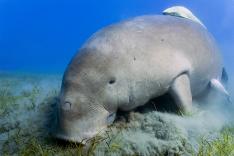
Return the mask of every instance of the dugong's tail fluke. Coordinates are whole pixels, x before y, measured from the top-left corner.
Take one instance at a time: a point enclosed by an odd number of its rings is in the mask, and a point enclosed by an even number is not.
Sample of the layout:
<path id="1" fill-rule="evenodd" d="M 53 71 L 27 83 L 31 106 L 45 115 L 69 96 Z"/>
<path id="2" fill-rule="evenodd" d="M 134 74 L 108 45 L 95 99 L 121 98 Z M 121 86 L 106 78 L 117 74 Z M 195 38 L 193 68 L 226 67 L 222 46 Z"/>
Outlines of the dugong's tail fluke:
<path id="1" fill-rule="evenodd" d="M 228 75 L 225 69 L 226 68 L 223 68 L 221 78 L 222 83 L 225 85 L 227 84 L 228 80 Z"/>
<path id="2" fill-rule="evenodd" d="M 207 27 L 194 15 L 193 14 L 190 10 L 182 6 L 174 6 L 169 8 L 168 8 L 163 11 L 164 16 L 165 15 L 169 15 L 179 17 L 186 18 L 191 20 L 200 24 L 205 28 Z"/>

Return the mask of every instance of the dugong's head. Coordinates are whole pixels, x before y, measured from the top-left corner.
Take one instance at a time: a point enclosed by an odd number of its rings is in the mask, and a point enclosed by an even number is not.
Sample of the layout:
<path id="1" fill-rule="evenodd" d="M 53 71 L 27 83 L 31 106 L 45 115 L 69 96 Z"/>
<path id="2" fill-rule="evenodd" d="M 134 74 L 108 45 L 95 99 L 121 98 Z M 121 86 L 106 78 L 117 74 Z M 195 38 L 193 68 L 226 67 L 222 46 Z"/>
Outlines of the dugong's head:
<path id="1" fill-rule="evenodd" d="M 174 6 L 172 7 L 171 7 L 167 9 L 166 8 L 163 12 L 164 15 L 168 15 L 180 17 L 189 19 L 200 24 L 205 28 L 206 28 L 204 24 L 194 15 L 193 14 L 190 10 L 182 6 Z"/>
<path id="2" fill-rule="evenodd" d="M 118 73 L 117 69 L 113 71 L 113 64 L 109 64 L 115 62 L 109 60 L 108 56 L 104 57 L 101 53 L 106 51 L 99 52 L 97 49 L 87 48 L 82 48 L 78 53 L 73 59 L 66 70 L 64 75 L 58 104 L 57 105 L 57 127 L 54 133 L 55 137 L 66 140 L 77 142 L 81 142 L 91 138 L 100 133 L 111 123 L 113 122 L 117 108 L 117 104 L 121 101 L 123 102 L 125 100 L 123 95 L 125 95 L 125 91 L 124 87 L 116 75 Z"/>

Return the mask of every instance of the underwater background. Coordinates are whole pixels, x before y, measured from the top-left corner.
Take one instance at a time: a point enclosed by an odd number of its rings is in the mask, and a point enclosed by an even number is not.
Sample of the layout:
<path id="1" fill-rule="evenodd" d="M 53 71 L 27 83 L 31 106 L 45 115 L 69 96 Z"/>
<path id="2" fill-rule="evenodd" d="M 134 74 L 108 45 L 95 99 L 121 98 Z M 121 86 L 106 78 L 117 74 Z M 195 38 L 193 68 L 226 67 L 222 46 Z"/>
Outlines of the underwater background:
<path id="1" fill-rule="evenodd" d="M 233 100 L 234 98 L 234 17 L 234 0 L 215 0 L 211 1 L 197 0 L 184 1 L 146 0 L 72 0 L 68 1 L 62 0 L 0 0 L 0 155 L 52 155 L 134 155 L 146 156 L 155 155 L 190 155 L 204 156 L 208 155 L 227 156 L 234 156 L 234 105 L 225 103 L 222 99 L 198 106 L 196 114 L 180 115 L 163 111 L 156 111 L 146 107 L 140 111 L 132 111 L 125 114 L 120 114 L 116 121 L 104 135 L 98 136 L 91 140 L 89 146 L 85 147 L 67 142 L 61 142 L 53 138 L 50 133 L 53 128 L 55 110 L 64 70 L 71 59 L 84 42 L 95 32 L 103 27 L 132 17 L 150 14 L 160 14 L 167 8 L 178 5 L 187 7 L 195 16 L 199 18 L 215 38 L 223 56 L 224 63 L 229 77 L 227 88 Z"/>
<path id="2" fill-rule="evenodd" d="M 88 37 L 99 29 L 110 24 L 129 18 L 146 14 L 160 14 L 165 9 L 172 6 L 179 5 L 185 6 L 193 12 L 206 26 L 216 39 L 223 54 L 225 61 L 230 67 L 234 67 L 232 59 L 234 58 L 233 46 L 234 46 L 234 0 L 215 0 L 211 1 L 197 0 L 186 1 L 144 0 L 93 0 L 89 1 L 83 0 L 72 0 L 68 1 L 62 0 L 38 0 L 34 1 L 26 0 L 0 0 L 0 70 L 7 71 L 52 72 L 63 72 L 71 58 L 77 51 L 80 46 L 86 41 Z"/>

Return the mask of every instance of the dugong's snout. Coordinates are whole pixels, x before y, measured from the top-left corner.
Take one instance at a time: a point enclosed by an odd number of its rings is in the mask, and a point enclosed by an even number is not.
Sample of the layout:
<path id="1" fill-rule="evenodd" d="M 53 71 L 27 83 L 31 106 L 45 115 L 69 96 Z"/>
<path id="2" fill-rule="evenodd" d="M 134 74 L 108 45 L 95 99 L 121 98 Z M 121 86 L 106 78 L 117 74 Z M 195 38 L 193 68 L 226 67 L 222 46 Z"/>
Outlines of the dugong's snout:
<path id="1" fill-rule="evenodd" d="M 59 139 L 75 142 L 84 143 L 98 134 L 103 132 L 107 128 L 109 112 L 104 109 L 105 108 L 93 109 L 89 108 L 88 110 L 86 109 L 82 109 L 82 108 L 79 110 L 70 105 L 72 105 L 72 104 L 68 102 L 66 102 L 62 104 L 58 104 L 57 111 L 56 123 L 56 127 L 53 133 L 53 136 Z"/>

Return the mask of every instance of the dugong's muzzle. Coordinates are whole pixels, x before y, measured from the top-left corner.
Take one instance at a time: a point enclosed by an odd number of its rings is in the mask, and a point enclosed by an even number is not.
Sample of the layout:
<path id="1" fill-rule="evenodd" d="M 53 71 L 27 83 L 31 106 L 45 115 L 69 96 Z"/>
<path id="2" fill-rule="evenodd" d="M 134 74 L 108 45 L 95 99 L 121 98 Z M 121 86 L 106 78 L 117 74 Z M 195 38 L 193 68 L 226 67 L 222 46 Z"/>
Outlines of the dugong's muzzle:
<path id="1" fill-rule="evenodd" d="M 103 132 L 106 129 L 107 125 L 107 119 L 109 114 L 110 113 L 103 108 L 97 109 L 88 110 L 90 111 L 78 112 L 73 110 L 69 110 L 61 108 L 58 108 L 57 119 L 56 127 L 54 131 L 54 136 L 59 139 L 75 142 L 84 143 L 91 138 L 98 134 Z"/>

